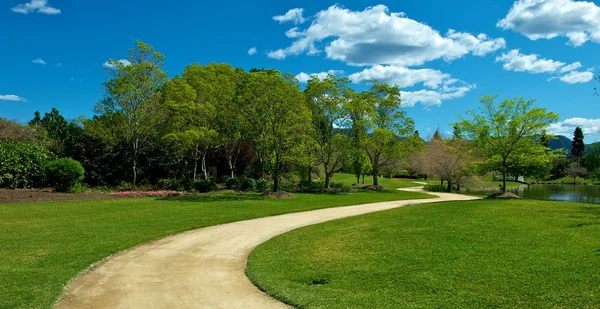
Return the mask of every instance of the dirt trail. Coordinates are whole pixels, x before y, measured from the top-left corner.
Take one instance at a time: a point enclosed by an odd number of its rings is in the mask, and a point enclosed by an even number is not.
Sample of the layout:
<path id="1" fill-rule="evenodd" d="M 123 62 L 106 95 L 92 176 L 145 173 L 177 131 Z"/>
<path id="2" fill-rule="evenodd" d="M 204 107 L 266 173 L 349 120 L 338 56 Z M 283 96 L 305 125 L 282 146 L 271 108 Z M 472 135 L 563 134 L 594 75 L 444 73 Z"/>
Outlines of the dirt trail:
<path id="1" fill-rule="evenodd" d="M 257 289 L 244 274 L 248 255 L 257 245 L 285 232 L 301 227 L 347 217 L 390 209 L 408 205 L 448 201 L 472 200 L 477 198 L 452 194 L 434 193 L 440 197 L 431 199 L 395 201 L 325 209 L 295 213 L 237 222 L 195 230 L 175 235 L 153 242 L 135 247 L 112 257 L 77 277 L 66 287 L 61 301 L 55 305 L 56 309 L 76 309 L 140 308 L 144 309 L 163 308 L 176 308 L 180 309 L 193 308 L 288 308 L 287 306 L 271 298 Z M 405 191 L 421 191 L 420 187 L 404 189 Z"/>

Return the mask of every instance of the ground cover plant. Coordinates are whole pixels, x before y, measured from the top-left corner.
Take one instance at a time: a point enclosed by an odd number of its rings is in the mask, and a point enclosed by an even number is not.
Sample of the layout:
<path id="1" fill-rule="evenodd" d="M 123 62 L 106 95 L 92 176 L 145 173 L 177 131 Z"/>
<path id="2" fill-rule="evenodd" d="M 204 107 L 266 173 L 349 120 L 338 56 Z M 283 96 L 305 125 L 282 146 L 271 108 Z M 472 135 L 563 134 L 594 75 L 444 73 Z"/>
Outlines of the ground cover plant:
<path id="1" fill-rule="evenodd" d="M 295 198 L 290 200 L 264 199 L 257 193 L 236 194 L 229 192 L 156 199 L 150 198 L 63 202 L 58 203 L 18 203 L 0 205 L 0 244 L 0 308 L 49 308 L 60 295 L 64 285 L 86 267 L 110 255 L 139 244 L 171 234 L 201 227 L 254 218 L 331 207 L 393 200 L 431 197 L 425 194 L 395 191 L 387 192 L 361 192 L 354 194 L 333 195 L 323 194 L 296 194 Z"/>
<path id="2" fill-rule="evenodd" d="M 299 308 L 595 308 L 600 301 L 600 274 L 596 271 L 600 266 L 600 206 L 592 205 L 526 200 L 512 201 L 485 200 L 481 201 L 417 205 L 335 221 L 299 229 L 277 237 L 257 247 L 250 256 L 247 273 L 254 283 L 278 299 Z"/>

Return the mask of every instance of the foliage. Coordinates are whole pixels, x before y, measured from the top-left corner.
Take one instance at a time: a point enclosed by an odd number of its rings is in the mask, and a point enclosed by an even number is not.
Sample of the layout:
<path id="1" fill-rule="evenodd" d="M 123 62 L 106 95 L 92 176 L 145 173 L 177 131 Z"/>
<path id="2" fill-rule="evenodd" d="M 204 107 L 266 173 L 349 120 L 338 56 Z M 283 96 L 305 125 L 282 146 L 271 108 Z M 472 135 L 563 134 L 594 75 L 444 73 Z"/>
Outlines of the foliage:
<path id="1" fill-rule="evenodd" d="M 256 191 L 260 192 L 264 192 L 267 190 L 268 186 L 269 183 L 267 179 L 263 178 L 260 178 L 256 180 Z"/>
<path id="2" fill-rule="evenodd" d="M 575 183 L 576 182 L 576 178 L 579 177 L 583 178 L 588 176 L 588 170 L 584 167 L 580 165 L 576 164 L 574 164 L 567 168 L 566 173 L 567 175 L 573 178 L 573 182 Z"/>
<path id="3" fill-rule="evenodd" d="M 54 187 L 57 192 L 65 192 L 70 193 L 74 192 L 78 185 L 80 184 L 84 177 L 85 172 L 80 162 L 69 158 L 61 158 L 56 160 L 55 160 L 48 163 L 45 170 L 48 181 L 49 184 Z"/>
<path id="4" fill-rule="evenodd" d="M 210 180 L 197 180 L 193 182 L 193 188 L 196 192 L 205 193 L 217 190 L 217 186 L 215 182 Z"/>
<path id="5" fill-rule="evenodd" d="M 420 162 L 421 172 L 430 176 L 434 176 L 442 180 L 447 182 L 447 193 L 452 190 L 453 185 L 456 185 L 459 191 L 461 183 L 465 181 L 467 177 L 473 174 L 473 168 L 477 158 L 471 145 L 466 140 L 444 140 L 440 139 L 434 139 L 427 144 L 424 151 L 420 155 Z"/>
<path id="6" fill-rule="evenodd" d="M 105 91 L 105 98 L 96 105 L 96 112 L 101 115 L 118 113 L 123 116 L 122 121 L 112 129 L 120 131 L 132 147 L 132 155 L 133 184 L 137 185 L 138 161 L 140 148 L 144 146 L 156 126 L 163 122 L 165 114 L 163 107 L 160 103 L 161 94 L 160 89 L 168 79 L 167 74 L 162 71 L 165 57 L 150 45 L 140 41 L 135 41 L 136 47 L 129 50 L 128 63 L 118 60 L 110 60 L 107 70 L 111 75 L 111 79 L 104 83 Z"/>
<path id="7" fill-rule="evenodd" d="M 600 168 L 600 143 L 594 143 L 587 149 L 586 154 L 582 157 L 581 161 L 581 165 L 592 171 Z"/>
<path id="8" fill-rule="evenodd" d="M 539 137 L 548 126 L 558 120 L 558 115 L 549 112 L 544 108 L 534 106 L 535 100 L 526 101 L 522 98 L 507 99 L 496 104 L 496 96 L 488 96 L 479 99 L 482 105 L 478 111 L 470 110 L 466 113 L 471 119 L 460 117 L 459 127 L 468 139 L 472 140 L 485 159 L 484 165 L 488 171 L 500 171 L 503 175 L 503 191 L 506 192 L 506 176 L 510 171 L 511 165 L 518 165 L 523 157 L 534 158 L 542 158 L 547 155 L 545 147 L 539 144 Z"/>
<path id="9" fill-rule="evenodd" d="M 576 160 L 579 163 L 580 160 L 585 151 L 585 145 L 583 132 L 581 128 L 577 126 L 574 132 L 574 136 L 572 141 L 572 145 L 571 154 Z"/>
<path id="10" fill-rule="evenodd" d="M 0 142 L 19 142 L 36 143 L 40 143 L 44 141 L 44 135 L 41 131 L 31 127 L 24 126 L 14 121 L 6 119 L 0 118 Z"/>
<path id="11" fill-rule="evenodd" d="M 37 144 L 24 142 L 4 142 L 0 141 L 0 188 L 28 188 L 34 186 L 41 185 L 44 177 L 44 168 L 48 160 L 48 151 L 44 147 Z"/>

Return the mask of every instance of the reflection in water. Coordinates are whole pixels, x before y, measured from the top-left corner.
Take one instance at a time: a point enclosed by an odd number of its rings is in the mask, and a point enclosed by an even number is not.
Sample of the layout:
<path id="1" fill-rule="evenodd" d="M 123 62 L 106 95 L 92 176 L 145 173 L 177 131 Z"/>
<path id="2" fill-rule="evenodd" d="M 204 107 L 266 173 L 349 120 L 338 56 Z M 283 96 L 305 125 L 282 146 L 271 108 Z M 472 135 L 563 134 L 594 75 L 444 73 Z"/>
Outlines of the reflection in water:
<path id="1" fill-rule="evenodd" d="M 512 189 L 513 192 L 522 197 L 527 199 L 548 200 L 583 203 L 600 204 L 600 186 L 594 185 L 532 185 L 528 187 L 523 186 L 518 188 Z"/>

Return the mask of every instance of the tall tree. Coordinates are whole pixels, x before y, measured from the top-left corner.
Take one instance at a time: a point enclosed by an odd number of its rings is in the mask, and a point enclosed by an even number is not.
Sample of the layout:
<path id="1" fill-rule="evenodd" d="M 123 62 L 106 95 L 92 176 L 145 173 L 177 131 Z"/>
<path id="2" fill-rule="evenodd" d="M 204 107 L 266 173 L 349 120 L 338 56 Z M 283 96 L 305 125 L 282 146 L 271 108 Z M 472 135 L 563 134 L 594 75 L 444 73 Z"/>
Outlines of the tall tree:
<path id="1" fill-rule="evenodd" d="M 584 136 L 582 129 L 579 127 L 577 127 L 574 132 L 574 135 L 572 143 L 572 149 L 571 153 L 572 155 L 576 160 L 579 165 L 581 157 L 583 155 L 585 151 L 585 147 Z"/>
<path id="2" fill-rule="evenodd" d="M 468 143 L 463 140 L 438 140 L 434 139 L 425 146 L 425 151 L 420 154 L 421 159 L 419 161 L 424 162 L 421 166 L 423 172 L 428 175 L 434 175 L 447 182 L 447 191 L 451 192 L 453 185 L 457 185 L 457 190 L 460 190 L 461 184 L 471 172 L 470 168 L 475 161 L 475 157 Z"/>
<path id="3" fill-rule="evenodd" d="M 239 92 L 240 111 L 244 116 L 244 126 L 246 135 L 261 159 L 263 166 L 267 157 L 272 160 L 273 191 L 278 192 L 283 164 L 290 159 L 290 155 L 299 143 L 306 137 L 307 131 L 310 126 L 311 116 L 296 79 L 292 75 L 272 70 L 267 70 L 250 73 L 246 76 Z"/>
<path id="4" fill-rule="evenodd" d="M 312 136 L 316 143 L 316 152 L 319 163 L 323 166 L 325 174 L 325 187 L 329 189 L 332 175 L 339 170 L 349 153 L 349 140 L 347 134 L 348 112 L 344 107 L 349 99 L 348 96 L 350 90 L 348 86 L 350 81 L 346 78 L 338 78 L 331 74 L 323 80 L 316 76 L 312 76 L 308 82 L 304 92 L 307 104 L 312 114 Z"/>
<path id="5" fill-rule="evenodd" d="M 123 131 L 132 148 L 133 174 L 133 184 L 137 184 L 138 170 L 138 158 L 141 146 L 146 142 L 154 130 L 164 119 L 163 107 L 160 103 L 161 99 L 160 89 L 168 79 L 167 75 L 162 69 L 165 57 L 150 45 L 140 41 L 135 41 L 135 48 L 130 49 L 127 61 L 113 60 L 108 61 L 107 70 L 112 78 L 103 84 L 105 88 L 105 98 L 96 105 L 96 112 L 100 114 L 119 113 L 124 116 L 123 122 L 115 129 Z"/>
<path id="6" fill-rule="evenodd" d="M 413 145 L 416 139 L 421 140 L 410 133 L 414 132 L 414 124 L 413 120 L 407 117 L 404 111 L 400 111 L 401 102 L 400 91 L 398 87 L 375 81 L 367 93 L 366 102 L 372 106 L 366 110 L 371 111 L 370 120 L 366 122 L 370 134 L 364 135 L 362 144 L 365 151 L 371 162 L 373 181 L 373 185 L 378 185 L 379 170 L 398 161 L 401 157 L 406 156 L 414 149 Z M 411 134 L 410 138 L 406 137 Z"/>
<path id="7" fill-rule="evenodd" d="M 466 113 L 472 118 L 468 119 L 461 117 L 458 124 L 467 137 L 476 143 L 477 148 L 486 159 L 483 166 L 489 171 L 501 171 L 503 176 L 503 191 L 506 192 L 506 181 L 510 166 L 517 163 L 522 155 L 535 156 L 546 156 L 545 148 L 537 142 L 537 137 L 551 124 L 558 120 L 558 115 L 549 112 L 544 108 L 534 106 L 535 100 L 525 101 L 522 97 L 509 99 L 496 103 L 497 96 L 486 95 L 480 99 L 481 106 L 478 111 L 470 110 Z"/>

